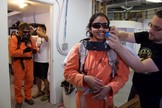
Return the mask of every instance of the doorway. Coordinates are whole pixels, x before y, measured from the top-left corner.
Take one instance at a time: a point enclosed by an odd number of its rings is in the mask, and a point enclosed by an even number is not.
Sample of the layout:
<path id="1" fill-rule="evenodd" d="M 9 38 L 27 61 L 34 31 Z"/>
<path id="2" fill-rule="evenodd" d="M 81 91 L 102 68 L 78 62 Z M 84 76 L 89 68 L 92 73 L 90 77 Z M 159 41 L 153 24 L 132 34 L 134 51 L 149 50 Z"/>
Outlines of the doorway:
<path id="1" fill-rule="evenodd" d="M 23 8 L 20 8 L 17 2 L 13 4 L 14 0 L 8 0 L 8 27 L 12 28 L 18 21 L 22 22 L 26 22 L 30 24 L 30 23 L 35 24 L 44 24 L 47 28 L 47 34 L 51 40 L 52 38 L 50 34 L 52 34 L 51 31 L 51 21 L 52 17 L 50 13 L 51 13 L 52 9 L 52 3 L 46 3 L 46 0 L 44 0 L 44 2 L 41 0 L 29 1 L 25 0 L 25 3 L 27 3 L 27 6 Z M 35 102 L 34 106 L 29 106 L 34 108 L 37 107 L 44 108 L 45 106 L 51 108 L 55 106 L 51 104 L 47 101 L 46 103 L 41 103 L 40 99 L 36 99 Z M 12 76 L 13 78 L 12 74 L 10 79 L 11 95 L 11 108 L 14 108 L 15 104 L 14 90 Z M 34 84 L 33 91 L 32 95 L 36 93 L 37 92 L 37 88 Z M 24 103 L 24 108 L 28 108 L 27 104 Z M 9 35 L 13 29 L 9 30 Z M 50 65 L 49 68 L 52 68 Z M 49 47 L 51 46 L 50 44 Z M 51 70 L 53 69 L 48 69 Z M 50 47 L 49 49 L 51 49 Z"/>

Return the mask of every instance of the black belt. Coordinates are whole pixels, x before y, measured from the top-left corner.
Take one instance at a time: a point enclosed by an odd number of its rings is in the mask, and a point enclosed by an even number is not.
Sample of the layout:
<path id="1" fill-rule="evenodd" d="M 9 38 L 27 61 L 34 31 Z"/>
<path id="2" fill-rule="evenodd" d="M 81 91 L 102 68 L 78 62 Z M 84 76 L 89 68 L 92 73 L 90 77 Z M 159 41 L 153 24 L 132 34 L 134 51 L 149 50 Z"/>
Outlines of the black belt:
<path id="1" fill-rule="evenodd" d="M 28 60 L 32 59 L 32 57 L 12 57 L 12 60 Z"/>
<path id="2" fill-rule="evenodd" d="M 23 61 L 24 60 L 31 60 L 33 58 L 31 57 L 13 57 L 12 59 L 13 61 L 18 60 L 20 60 L 23 71 L 25 68 Z"/>

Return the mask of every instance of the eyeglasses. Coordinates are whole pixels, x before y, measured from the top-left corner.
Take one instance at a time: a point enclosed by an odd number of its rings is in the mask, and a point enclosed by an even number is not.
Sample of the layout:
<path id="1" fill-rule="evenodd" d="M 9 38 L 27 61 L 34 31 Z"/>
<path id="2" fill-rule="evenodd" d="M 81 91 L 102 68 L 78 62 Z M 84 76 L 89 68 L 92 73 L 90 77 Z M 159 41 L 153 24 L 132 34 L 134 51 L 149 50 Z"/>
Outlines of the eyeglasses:
<path id="1" fill-rule="evenodd" d="M 150 21 L 148 24 L 148 26 L 154 30 L 155 31 L 161 31 L 162 29 L 161 27 L 153 25 Z"/>
<path id="2" fill-rule="evenodd" d="M 99 29 L 101 26 L 105 29 L 109 29 L 109 24 L 107 23 L 92 23 L 92 27 L 96 29 Z"/>

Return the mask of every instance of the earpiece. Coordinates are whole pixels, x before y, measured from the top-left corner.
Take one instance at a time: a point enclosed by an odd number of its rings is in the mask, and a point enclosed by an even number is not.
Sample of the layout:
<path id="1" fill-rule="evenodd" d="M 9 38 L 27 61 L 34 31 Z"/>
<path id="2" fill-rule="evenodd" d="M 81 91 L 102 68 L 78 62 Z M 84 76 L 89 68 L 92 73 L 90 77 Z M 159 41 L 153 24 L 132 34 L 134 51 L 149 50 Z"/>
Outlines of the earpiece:
<path id="1" fill-rule="evenodd" d="M 110 36 L 110 32 L 106 32 L 105 35 L 105 37 L 109 37 Z"/>

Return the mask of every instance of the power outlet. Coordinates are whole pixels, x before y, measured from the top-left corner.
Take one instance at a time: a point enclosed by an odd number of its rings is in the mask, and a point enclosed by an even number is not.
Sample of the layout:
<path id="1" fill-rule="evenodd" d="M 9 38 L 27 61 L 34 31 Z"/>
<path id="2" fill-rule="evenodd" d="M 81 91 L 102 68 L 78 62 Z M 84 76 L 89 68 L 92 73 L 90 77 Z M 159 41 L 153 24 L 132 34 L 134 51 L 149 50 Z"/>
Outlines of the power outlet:
<path id="1" fill-rule="evenodd" d="M 67 50 L 68 48 L 68 43 L 63 43 L 62 46 L 62 50 Z"/>

